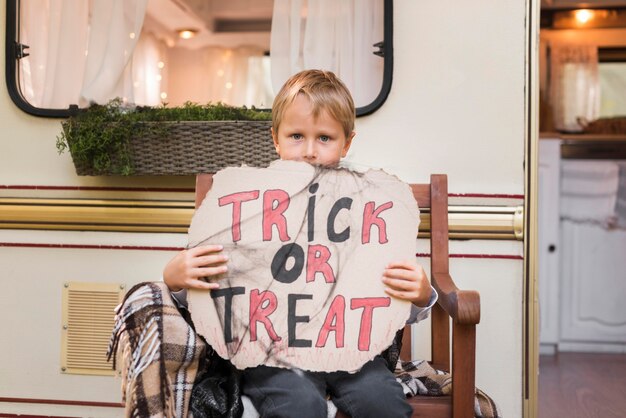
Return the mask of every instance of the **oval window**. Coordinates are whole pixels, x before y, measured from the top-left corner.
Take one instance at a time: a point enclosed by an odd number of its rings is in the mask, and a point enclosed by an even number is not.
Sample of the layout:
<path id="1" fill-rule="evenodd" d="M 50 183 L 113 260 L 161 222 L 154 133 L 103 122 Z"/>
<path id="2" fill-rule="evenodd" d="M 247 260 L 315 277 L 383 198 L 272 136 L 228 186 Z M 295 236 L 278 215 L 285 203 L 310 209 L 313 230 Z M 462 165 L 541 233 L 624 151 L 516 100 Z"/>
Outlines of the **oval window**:
<path id="1" fill-rule="evenodd" d="M 320 68 L 334 71 L 352 91 L 359 116 L 369 114 L 382 105 L 390 91 L 392 72 L 392 0 L 368 0 L 356 2 L 340 2 L 324 0 L 307 0 L 297 3 L 284 0 L 224 0 L 208 2 L 199 0 L 96 0 L 32 1 L 7 0 L 6 76 L 9 92 L 16 105 L 29 114 L 51 117 L 68 117 L 71 105 L 86 107 L 92 102 L 103 104 L 117 97 L 130 104 L 154 106 L 165 104 L 177 106 L 189 101 L 198 103 L 221 102 L 236 106 L 270 108 L 276 91 L 290 75 L 307 68 Z"/>

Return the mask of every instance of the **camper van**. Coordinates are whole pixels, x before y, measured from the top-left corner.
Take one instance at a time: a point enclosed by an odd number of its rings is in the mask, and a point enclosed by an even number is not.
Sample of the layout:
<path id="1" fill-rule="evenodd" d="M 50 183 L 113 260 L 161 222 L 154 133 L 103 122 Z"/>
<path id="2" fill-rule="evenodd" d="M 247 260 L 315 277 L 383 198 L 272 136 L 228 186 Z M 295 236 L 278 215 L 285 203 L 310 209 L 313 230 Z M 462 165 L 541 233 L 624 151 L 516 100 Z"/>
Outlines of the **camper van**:
<path id="1" fill-rule="evenodd" d="M 0 19 L 5 25 L 5 82 L 0 87 L 0 256 L 1 274 L 0 416 L 117 417 L 126 414 L 121 388 L 124 377 L 106 357 L 117 307 L 128 291 L 140 282 L 161 282 L 165 264 L 188 245 L 187 231 L 194 212 L 195 174 L 215 172 L 230 165 L 260 165 L 264 152 L 248 149 L 253 124 L 241 123 L 243 137 L 237 142 L 227 133 L 216 146 L 203 144 L 207 124 L 198 120 L 176 140 L 151 138 L 141 144 L 117 146 L 115 154 L 100 149 L 123 134 L 104 116 L 108 112 L 120 117 L 152 108 L 173 109 L 181 130 L 186 117 L 209 102 L 269 112 L 275 95 L 288 76 L 308 67 L 334 71 L 354 94 L 357 132 L 345 162 L 357 170 L 380 169 L 409 184 L 428 183 L 432 174 L 446 174 L 448 182 L 449 273 L 458 288 L 480 294 L 480 320 L 475 329 L 475 353 L 455 354 L 451 367 L 464 356 L 473 361 L 475 386 L 494 400 L 501 417 L 545 417 L 539 410 L 539 353 L 553 359 L 564 352 L 626 352 L 626 283 L 623 278 L 626 242 L 626 167 L 622 165 L 626 130 L 594 131 L 601 124 L 615 126 L 626 112 L 626 2 L 607 0 L 584 3 L 573 0 L 422 1 L 396 0 L 331 1 L 325 0 L 0 0 Z M 432 360 L 431 319 L 412 327 L 410 358 Z M 430 276 L 429 211 L 422 211 L 416 258 Z M 268 122 L 262 122 L 260 137 L 274 157 Z M 228 160 L 230 153 L 245 153 L 248 160 Z M 76 125 L 95 108 L 101 115 Z M 86 138 L 71 139 L 81 128 Z M 136 124 L 123 135 L 141 129 Z"/>

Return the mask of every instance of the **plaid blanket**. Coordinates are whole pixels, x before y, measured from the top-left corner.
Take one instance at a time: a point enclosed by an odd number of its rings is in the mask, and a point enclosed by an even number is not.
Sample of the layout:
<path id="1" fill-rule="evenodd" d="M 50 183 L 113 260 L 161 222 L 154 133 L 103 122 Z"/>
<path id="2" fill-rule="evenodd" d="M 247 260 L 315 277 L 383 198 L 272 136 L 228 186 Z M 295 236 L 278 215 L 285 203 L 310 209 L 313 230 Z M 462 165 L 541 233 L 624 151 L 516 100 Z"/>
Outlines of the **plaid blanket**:
<path id="1" fill-rule="evenodd" d="M 122 388 L 122 399 L 125 403 L 125 417 L 187 417 L 191 392 L 198 370 L 200 359 L 204 358 L 207 347 L 205 343 L 197 337 L 194 331 L 182 316 L 172 300 L 170 293 L 164 283 L 142 283 L 132 288 L 127 294 L 124 301 L 116 310 L 116 318 L 112 336 L 107 353 L 109 359 L 113 358 L 113 367 L 117 368 L 116 355 L 121 356 Z"/>
<path id="2" fill-rule="evenodd" d="M 109 359 L 113 358 L 113 367 L 122 370 L 122 398 L 126 405 L 125 417 L 174 417 L 181 418 L 189 416 L 189 404 L 192 390 L 200 362 L 210 348 L 195 333 L 193 329 L 181 314 L 164 283 L 142 283 L 132 288 L 127 294 L 124 301 L 116 310 L 116 320 L 108 350 Z M 395 373 L 407 396 L 425 395 L 436 396 L 451 394 L 451 375 L 434 369 L 426 361 L 420 360 L 411 362 L 398 362 Z M 475 400 L 475 417 L 480 418 L 501 418 L 501 414 L 493 400 L 477 388 Z M 116 355 L 121 358 L 121 364 L 116 364 Z"/>
<path id="3" fill-rule="evenodd" d="M 450 395 L 452 388 L 452 378 L 449 373 L 434 369 L 426 360 L 415 360 L 408 362 L 398 361 L 395 372 L 396 378 L 401 384 L 404 392 L 407 397 L 416 396 L 435 396 Z M 476 418 L 502 418 L 502 414 L 493 400 L 481 390 L 476 387 L 475 392 L 474 410 Z"/>

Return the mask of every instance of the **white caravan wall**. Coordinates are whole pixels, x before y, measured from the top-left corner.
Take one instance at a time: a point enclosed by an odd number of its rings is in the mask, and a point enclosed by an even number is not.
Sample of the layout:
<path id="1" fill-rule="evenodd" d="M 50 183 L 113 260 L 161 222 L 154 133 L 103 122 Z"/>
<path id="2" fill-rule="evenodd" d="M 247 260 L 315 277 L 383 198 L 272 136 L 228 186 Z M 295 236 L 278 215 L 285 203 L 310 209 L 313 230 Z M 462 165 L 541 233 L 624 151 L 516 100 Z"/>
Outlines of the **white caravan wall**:
<path id="1" fill-rule="evenodd" d="M 523 194 L 525 55 L 525 3 L 515 0 L 441 1 L 395 0 L 394 5 L 394 74 L 392 90 L 385 105 L 372 115 L 357 119 L 357 135 L 349 157 L 357 167 L 382 166 L 409 182 L 425 181 L 432 172 L 448 173 L 451 193 Z M 147 234 L 0 230 L 0 256 L 1 274 L 0 313 L 5 325 L 0 346 L 0 397 L 120 402 L 119 382 L 111 378 L 60 375 L 59 368 L 60 300 L 63 281 L 137 282 L 156 279 L 171 253 L 146 251 L 85 250 L 2 247 L 1 243 L 18 243 L 159 246 L 183 246 L 184 234 Z M 522 413 L 522 261 L 513 259 L 486 261 L 475 259 L 453 259 L 452 268 L 460 286 L 479 289 L 484 310 L 478 330 L 478 358 L 477 385 L 495 398 L 505 417 L 519 417 Z M 27 196 L 63 197 L 65 192 L 11 190 L 3 186 L 28 185 L 52 186 L 155 187 L 192 187 L 194 180 L 188 177 L 130 178 L 76 177 L 69 154 L 58 156 L 54 142 L 60 130 L 59 121 L 26 115 L 11 102 L 4 83 L 0 83 L 0 197 Z M 453 242 L 451 252 L 521 255 L 521 242 L 493 241 Z M 23 413 L 44 413 L 47 407 L 0 403 L 0 413 L 19 410 Z M 110 191 L 89 193 L 90 197 L 114 198 L 120 195 Z M 69 408 L 64 411 L 48 409 L 50 414 L 83 416 Z M 0 21 L 5 22 L 5 0 L 0 0 Z M 4 31 L 0 31 L 0 45 L 4 45 Z M 0 63 L 4 69 L 4 53 Z"/>
<path id="2" fill-rule="evenodd" d="M 523 194 L 524 110 L 524 2 L 509 0 L 484 0 L 476 2 L 396 0 L 394 18 L 394 74 L 392 90 L 385 105 L 372 115 L 357 119 L 357 136 L 349 157 L 356 165 L 386 167 L 408 181 L 424 180 L 432 171 L 449 173 L 451 192 L 500 193 Z M 6 84 L 0 83 L 1 125 L 3 129 L 0 172 L 3 184 L 70 185 L 114 185 L 157 184 L 161 186 L 192 183 L 178 178 L 136 179 L 76 177 L 69 154 L 56 155 L 55 139 L 60 130 L 59 120 L 30 117 L 14 106 L 6 92 Z M 5 6 L 3 0 L 1 13 L 4 18 Z"/>
<path id="3" fill-rule="evenodd" d="M 357 162 L 375 166 L 383 164 L 407 181 L 424 180 L 429 173 L 444 172 L 449 175 L 451 192 L 478 193 L 523 193 L 524 121 L 524 14 L 525 2 L 506 0 L 463 2 L 450 0 L 432 1 L 395 1 L 394 28 L 394 75 L 392 91 L 385 105 L 370 117 L 361 118 L 357 126 L 357 136 L 350 152 Z"/>

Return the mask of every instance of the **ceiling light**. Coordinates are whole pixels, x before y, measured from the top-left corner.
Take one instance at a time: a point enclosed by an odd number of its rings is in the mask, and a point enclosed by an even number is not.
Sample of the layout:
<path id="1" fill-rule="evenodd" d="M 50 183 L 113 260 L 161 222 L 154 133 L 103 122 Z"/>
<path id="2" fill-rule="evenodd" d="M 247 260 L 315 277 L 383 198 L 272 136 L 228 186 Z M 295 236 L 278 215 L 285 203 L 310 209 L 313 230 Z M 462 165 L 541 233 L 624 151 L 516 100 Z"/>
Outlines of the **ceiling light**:
<path id="1" fill-rule="evenodd" d="M 594 14 L 595 13 L 591 10 L 585 9 L 580 9 L 575 11 L 575 14 L 576 20 L 582 24 L 586 23 L 593 18 Z"/>
<path id="2" fill-rule="evenodd" d="M 198 30 L 194 29 L 181 29 L 177 31 L 179 38 L 184 39 L 190 39 L 194 37 L 198 32 Z"/>

